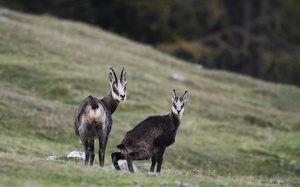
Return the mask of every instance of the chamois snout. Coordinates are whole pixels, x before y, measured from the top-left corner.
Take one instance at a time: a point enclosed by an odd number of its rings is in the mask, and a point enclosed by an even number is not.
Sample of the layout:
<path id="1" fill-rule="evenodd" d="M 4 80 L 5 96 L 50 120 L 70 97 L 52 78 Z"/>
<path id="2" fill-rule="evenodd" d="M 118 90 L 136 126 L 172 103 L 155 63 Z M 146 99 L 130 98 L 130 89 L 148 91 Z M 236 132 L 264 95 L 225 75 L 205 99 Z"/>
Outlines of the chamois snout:
<path id="1" fill-rule="evenodd" d="M 120 95 L 121 100 L 124 101 L 126 99 L 126 95 Z"/>

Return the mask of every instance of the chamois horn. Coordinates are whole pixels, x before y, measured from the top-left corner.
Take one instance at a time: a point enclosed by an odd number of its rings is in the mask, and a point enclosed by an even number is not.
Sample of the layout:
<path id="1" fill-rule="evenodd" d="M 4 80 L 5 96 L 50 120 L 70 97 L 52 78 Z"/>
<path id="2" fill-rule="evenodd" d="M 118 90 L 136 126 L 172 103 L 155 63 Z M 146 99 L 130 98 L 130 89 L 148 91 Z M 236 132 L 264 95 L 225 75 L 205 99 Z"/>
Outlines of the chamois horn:
<path id="1" fill-rule="evenodd" d="M 122 82 L 123 76 L 124 67 L 123 65 L 120 77 L 120 82 Z"/>
<path id="2" fill-rule="evenodd" d="M 117 77 L 115 71 L 114 72 L 113 68 L 110 68 L 110 71 L 111 69 L 113 73 L 114 75 L 115 81 L 117 84 Z"/>

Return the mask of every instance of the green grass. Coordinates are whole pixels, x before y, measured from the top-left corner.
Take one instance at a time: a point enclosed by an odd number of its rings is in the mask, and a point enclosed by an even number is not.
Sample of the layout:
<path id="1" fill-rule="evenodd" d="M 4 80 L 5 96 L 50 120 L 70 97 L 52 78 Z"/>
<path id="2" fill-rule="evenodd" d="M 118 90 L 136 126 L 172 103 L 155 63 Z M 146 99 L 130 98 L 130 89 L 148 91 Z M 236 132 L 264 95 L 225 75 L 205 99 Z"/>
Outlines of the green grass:
<path id="1" fill-rule="evenodd" d="M 11 11 L 0 16 L 0 171 L 0 186 L 177 186 L 178 181 L 204 186 L 278 186 L 277 181 L 282 180 L 286 186 L 300 186 L 299 174 L 300 162 L 300 89 L 296 87 L 260 81 L 247 77 L 222 71 L 198 69 L 193 65 L 161 53 L 150 47 L 139 44 L 85 24 L 62 20 L 46 16 L 34 16 Z M 111 169 L 110 153 L 118 150 L 114 147 L 122 140 L 125 133 L 146 117 L 156 114 L 165 114 L 170 111 L 171 99 L 170 93 L 174 87 L 180 96 L 187 89 L 189 95 L 181 125 L 178 131 L 175 143 L 166 150 L 161 176 L 148 176 L 149 161 L 133 162 L 141 169 L 139 173 L 132 174 L 119 172 Z M 49 155 L 63 156 L 74 150 L 84 150 L 73 130 L 73 115 L 76 108 L 84 98 L 90 94 L 100 98 L 106 95 L 109 90 L 108 77 L 109 67 L 113 67 L 119 72 L 124 64 L 129 75 L 127 88 L 128 96 L 126 102 L 122 103 L 113 116 L 114 122 L 107 148 L 105 167 L 100 169 L 97 158 L 95 167 L 85 167 L 82 161 L 78 162 L 65 160 L 51 161 L 45 160 Z M 185 81 L 178 81 L 171 78 L 175 72 L 185 77 Z"/>

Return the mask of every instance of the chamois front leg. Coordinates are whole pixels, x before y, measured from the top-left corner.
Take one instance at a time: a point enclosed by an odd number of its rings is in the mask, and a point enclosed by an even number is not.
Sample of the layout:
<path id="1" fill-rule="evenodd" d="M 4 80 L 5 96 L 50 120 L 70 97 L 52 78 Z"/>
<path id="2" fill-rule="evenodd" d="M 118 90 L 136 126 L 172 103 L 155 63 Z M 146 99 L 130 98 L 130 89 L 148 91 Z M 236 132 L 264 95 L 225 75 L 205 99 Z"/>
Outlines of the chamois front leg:
<path id="1" fill-rule="evenodd" d="M 161 166 L 163 161 L 163 156 L 166 148 L 164 147 L 162 148 L 161 148 L 157 155 L 157 168 L 156 172 L 159 173 L 160 173 L 161 170 Z"/>
<path id="2" fill-rule="evenodd" d="M 132 162 L 132 158 L 128 153 L 126 156 L 127 164 L 129 172 L 133 173 L 134 171 Z"/>
<path id="3" fill-rule="evenodd" d="M 151 162 L 150 172 L 154 172 L 154 170 L 157 160 L 157 155 L 155 152 L 151 158 L 151 160 L 152 164 Z"/>

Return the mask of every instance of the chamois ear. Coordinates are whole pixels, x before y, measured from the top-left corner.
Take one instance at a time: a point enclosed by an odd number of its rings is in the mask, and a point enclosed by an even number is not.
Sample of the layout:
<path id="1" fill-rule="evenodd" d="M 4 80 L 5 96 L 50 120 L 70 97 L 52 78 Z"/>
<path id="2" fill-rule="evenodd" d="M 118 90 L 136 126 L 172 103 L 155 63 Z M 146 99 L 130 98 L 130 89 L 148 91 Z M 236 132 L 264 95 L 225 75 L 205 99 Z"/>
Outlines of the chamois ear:
<path id="1" fill-rule="evenodd" d="M 122 78 L 122 82 L 125 84 L 126 84 L 128 75 L 126 71 Z"/>
<path id="2" fill-rule="evenodd" d="M 112 88 L 113 82 L 114 82 L 112 73 L 110 72 L 108 76 L 109 83 Z"/>
<path id="3" fill-rule="evenodd" d="M 174 100 L 176 96 L 175 89 L 173 89 L 171 93 L 172 100 Z"/>
<path id="4" fill-rule="evenodd" d="M 182 97 L 184 102 L 186 102 L 187 101 L 188 93 L 186 90 L 184 94 Z"/>

